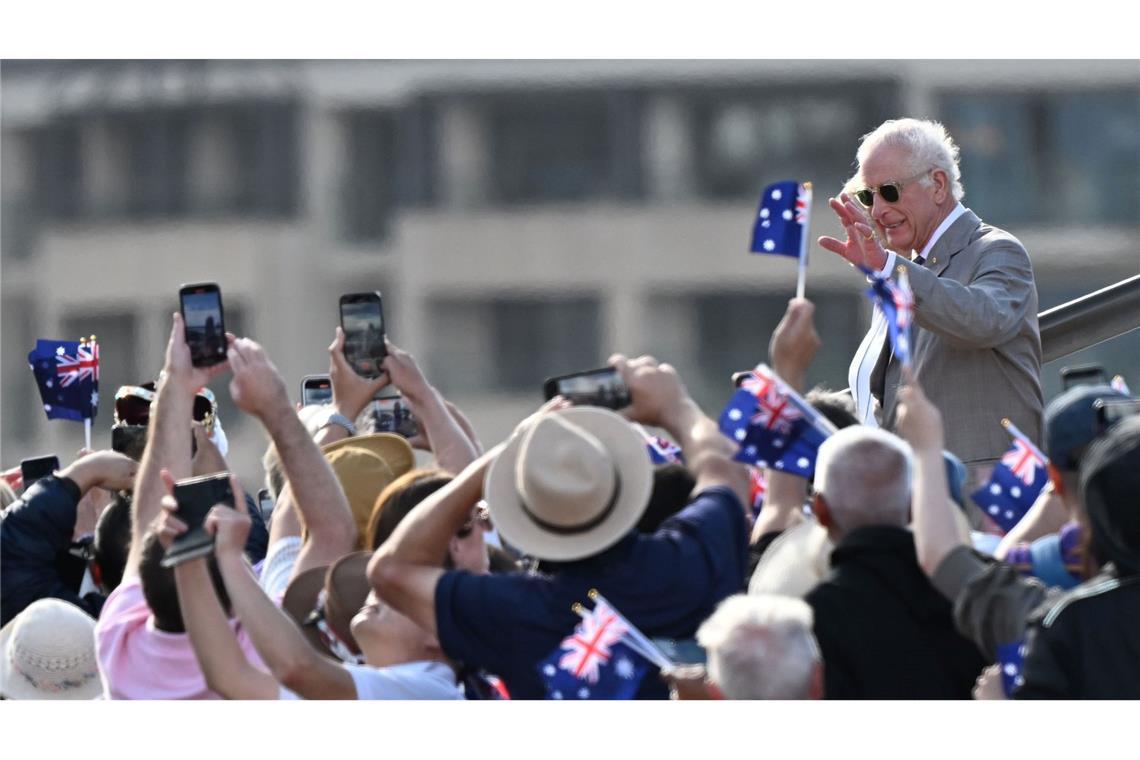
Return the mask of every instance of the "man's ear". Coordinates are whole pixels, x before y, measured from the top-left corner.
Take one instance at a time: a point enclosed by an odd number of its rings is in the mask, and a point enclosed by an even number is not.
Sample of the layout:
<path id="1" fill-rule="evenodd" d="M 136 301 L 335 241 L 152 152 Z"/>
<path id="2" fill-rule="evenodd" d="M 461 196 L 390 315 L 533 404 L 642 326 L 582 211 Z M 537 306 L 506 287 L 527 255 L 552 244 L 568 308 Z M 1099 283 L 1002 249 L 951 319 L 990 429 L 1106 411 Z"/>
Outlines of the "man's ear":
<path id="1" fill-rule="evenodd" d="M 833 524 L 828 506 L 822 494 L 816 492 L 812 499 L 812 511 L 820 525 L 828 529 L 832 528 Z"/>
<path id="2" fill-rule="evenodd" d="M 931 176 L 934 183 L 934 200 L 938 205 L 942 205 L 951 195 L 951 187 L 949 178 L 946 172 L 941 169 L 936 169 L 931 172 Z"/>

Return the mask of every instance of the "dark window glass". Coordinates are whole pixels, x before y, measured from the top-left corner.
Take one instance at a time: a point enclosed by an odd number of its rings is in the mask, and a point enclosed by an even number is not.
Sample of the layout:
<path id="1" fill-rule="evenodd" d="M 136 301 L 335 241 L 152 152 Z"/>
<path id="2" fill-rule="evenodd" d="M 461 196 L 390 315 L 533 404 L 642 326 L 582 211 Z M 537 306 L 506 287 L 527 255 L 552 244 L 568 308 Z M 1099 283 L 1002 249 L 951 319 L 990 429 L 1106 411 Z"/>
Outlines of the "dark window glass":
<path id="1" fill-rule="evenodd" d="M 504 203 L 582 200 L 599 197 L 636 197 L 641 191 L 640 140 L 640 104 L 633 94 L 619 92 L 502 96 L 492 99 L 486 108 L 492 160 L 492 185 L 494 197 Z"/>
<path id="2" fill-rule="evenodd" d="M 181 110 L 156 110 L 122 116 L 115 122 L 127 144 L 127 215 L 142 218 L 169 217 L 185 213 L 187 209 L 188 190 L 187 173 L 190 131 L 192 120 L 188 112 Z"/>
<path id="3" fill-rule="evenodd" d="M 41 214 L 52 219 L 63 221 L 76 219 L 82 213 L 82 143 L 79 122 L 61 119 L 46 126 L 37 133 L 35 154 L 36 204 Z"/>
<path id="4" fill-rule="evenodd" d="M 756 198 L 767 183 L 784 180 L 811 181 L 829 193 L 838 190 L 852 172 L 858 139 L 891 115 L 896 99 L 897 84 L 863 81 L 841 86 L 786 86 L 747 90 L 702 90 L 691 94 L 694 113 L 698 191 L 704 196 L 714 198 Z"/>

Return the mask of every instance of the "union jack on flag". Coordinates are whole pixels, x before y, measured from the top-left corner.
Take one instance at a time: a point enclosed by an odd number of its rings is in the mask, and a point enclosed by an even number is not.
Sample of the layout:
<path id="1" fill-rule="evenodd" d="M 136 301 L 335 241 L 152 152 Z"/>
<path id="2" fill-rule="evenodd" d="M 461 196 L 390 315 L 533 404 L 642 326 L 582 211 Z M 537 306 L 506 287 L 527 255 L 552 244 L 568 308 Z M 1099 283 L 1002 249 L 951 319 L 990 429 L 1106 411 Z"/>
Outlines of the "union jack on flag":
<path id="1" fill-rule="evenodd" d="M 678 445 L 667 439 L 652 435 L 640 425 L 633 425 L 642 435 L 645 440 L 651 461 L 654 465 L 669 464 L 684 464 L 684 459 L 682 451 Z"/>
<path id="2" fill-rule="evenodd" d="M 798 258 L 802 255 L 806 257 L 807 249 L 803 244 L 809 222 L 811 197 L 810 192 L 805 185 L 795 181 L 782 181 L 767 186 L 763 192 L 753 229 L 750 251 L 759 254 L 776 254 Z"/>
<path id="3" fill-rule="evenodd" d="M 760 365 L 742 378 L 738 388 L 719 418 L 719 427 L 722 433 L 738 443 L 740 447 L 735 460 L 764 468 L 779 460 L 810 425 L 792 391 L 784 386 L 766 366 Z"/>
<path id="4" fill-rule="evenodd" d="M 29 365 L 33 371 L 43 403 L 43 408 L 49 419 L 66 419 L 76 421 L 95 418 L 98 402 L 99 360 L 99 347 L 95 341 L 61 341 L 40 339 L 28 356 Z"/>
<path id="5" fill-rule="evenodd" d="M 748 466 L 748 470 L 750 486 L 749 496 L 751 510 L 754 518 L 759 515 L 765 498 L 767 488 L 767 484 L 764 471 L 756 467 Z"/>
<path id="6" fill-rule="evenodd" d="M 897 283 L 865 268 L 859 267 L 872 282 L 867 294 L 882 311 L 887 321 L 889 338 L 895 356 L 905 366 L 910 364 L 910 355 L 909 334 L 914 315 L 915 302 L 905 269 L 900 270 Z"/>
<path id="7" fill-rule="evenodd" d="M 1029 510 L 1048 481 L 1048 460 L 1014 426 L 1008 425 L 1013 438 L 1012 446 L 995 465 L 989 483 L 971 494 L 971 499 L 1006 532 L 1013 528 Z"/>
<path id="8" fill-rule="evenodd" d="M 627 643 L 629 629 L 621 618 L 608 604 L 598 601 L 593 611 L 584 614 L 583 619 L 550 655 L 537 665 L 549 699 L 630 699 L 636 694 L 642 679 L 650 667 L 649 661 Z"/>

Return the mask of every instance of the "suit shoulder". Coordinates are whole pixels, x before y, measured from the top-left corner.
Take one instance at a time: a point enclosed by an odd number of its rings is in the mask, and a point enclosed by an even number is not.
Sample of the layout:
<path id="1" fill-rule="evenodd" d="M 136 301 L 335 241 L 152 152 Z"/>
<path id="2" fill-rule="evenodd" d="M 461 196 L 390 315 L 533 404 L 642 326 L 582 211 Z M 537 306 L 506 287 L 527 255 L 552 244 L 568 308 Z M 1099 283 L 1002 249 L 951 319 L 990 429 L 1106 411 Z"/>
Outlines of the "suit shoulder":
<path id="1" fill-rule="evenodd" d="M 982 247 L 984 251 L 995 250 L 1013 251 L 1027 257 L 1028 253 L 1025 247 L 1017 237 L 1005 230 L 988 224 L 983 221 L 975 231 L 973 243 Z"/>

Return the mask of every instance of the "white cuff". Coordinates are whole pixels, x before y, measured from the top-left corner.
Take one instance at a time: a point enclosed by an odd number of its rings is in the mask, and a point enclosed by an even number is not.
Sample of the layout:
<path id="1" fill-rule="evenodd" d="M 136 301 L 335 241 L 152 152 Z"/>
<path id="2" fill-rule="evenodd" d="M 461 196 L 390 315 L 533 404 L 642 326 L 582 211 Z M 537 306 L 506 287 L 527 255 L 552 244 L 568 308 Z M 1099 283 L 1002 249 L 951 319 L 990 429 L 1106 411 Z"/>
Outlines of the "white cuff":
<path id="1" fill-rule="evenodd" d="M 890 273 L 893 271 L 897 256 L 897 254 L 893 251 L 888 250 L 886 261 L 882 269 L 879 270 L 878 275 L 881 277 L 889 277 Z"/>

